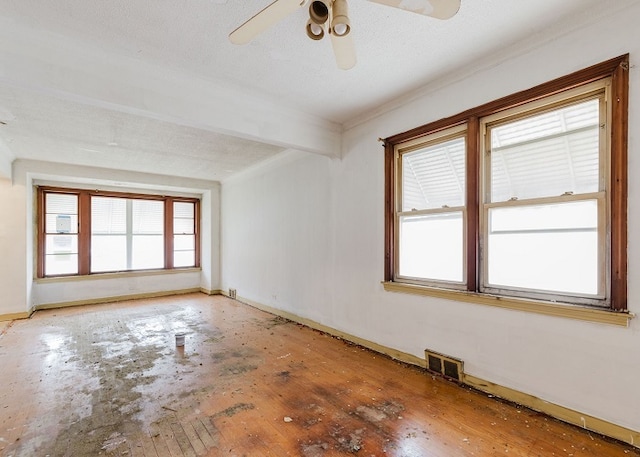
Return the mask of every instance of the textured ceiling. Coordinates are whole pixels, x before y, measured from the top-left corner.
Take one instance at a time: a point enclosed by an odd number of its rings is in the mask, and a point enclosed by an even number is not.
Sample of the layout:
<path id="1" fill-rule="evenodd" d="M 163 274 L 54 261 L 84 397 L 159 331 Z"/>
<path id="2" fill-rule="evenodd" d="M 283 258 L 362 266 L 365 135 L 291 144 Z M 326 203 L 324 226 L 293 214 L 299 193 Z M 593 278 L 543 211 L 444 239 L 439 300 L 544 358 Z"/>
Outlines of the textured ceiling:
<path id="1" fill-rule="evenodd" d="M 498 60 L 502 50 L 524 40 L 544 41 L 605 14 L 613 6 L 600 0 L 463 0 L 459 14 L 444 22 L 362 0 L 350 1 L 350 15 L 358 62 L 353 70 L 343 71 L 336 68 L 329 39 L 315 42 L 305 37 L 304 28 L 308 13 L 302 8 L 244 46 L 235 46 L 227 40 L 228 33 L 268 4 L 270 0 L 53 0 L 3 0 L 0 12 L 0 117 L 0 137 L 15 157 L 67 162 L 219 180 L 290 147 L 336 156 L 341 126 L 352 125 L 378 111 L 396 98 L 406 96 L 432 82 L 486 61 Z M 634 1 L 617 0 L 618 9 Z"/>
<path id="2" fill-rule="evenodd" d="M 20 158 L 84 165 L 168 175 L 178 172 L 180 176 L 212 180 L 221 180 L 246 167 L 281 152 L 282 148 L 275 146 L 157 120 L 58 99 L 48 96 L 0 85 L 0 97 L 6 113 L 10 111 L 15 120 L 0 126 L 1 134 L 8 147 L 21 153 Z"/>

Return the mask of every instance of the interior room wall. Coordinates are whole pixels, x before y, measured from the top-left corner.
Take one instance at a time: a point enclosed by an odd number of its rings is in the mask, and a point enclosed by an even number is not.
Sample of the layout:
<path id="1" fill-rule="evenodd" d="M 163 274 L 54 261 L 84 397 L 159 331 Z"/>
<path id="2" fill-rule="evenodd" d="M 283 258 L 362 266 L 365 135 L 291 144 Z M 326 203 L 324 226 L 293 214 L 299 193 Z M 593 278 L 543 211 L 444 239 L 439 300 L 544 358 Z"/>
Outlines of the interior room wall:
<path id="1" fill-rule="evenodd" d="M 222 183 L 222 289 L 236 288 L 238 296 L 304 317 L 341 331 L 422 358 L 425 347 L 463 360 L 469 374 L 634 430 L 640 430 L 640 397 L 634 394 L 640 374 L 640 318 L 632 319 L 628 328 L 540 315 L 448 300 L 383 291 L 384 191 L 383 149 L 376 138 L 390 136 L 626 53 L 630 53 L 629 172 L 629 311 L 639 313 L 640 253 L 639 239 L 640 219 L 639 157 L 640 91 L 637 65 L 640 57 L 640 30 L 633 19 L 640 16 L 640 5 L 606 18 L 557 34 L 551 39 L 538 35 L 533 42 L 520 44 L 414 94 L 381 115 L 351 126 L 345 134 L 341 161 L 294 151 Z"/>
<path id="2" fill-rule="evenodd" d="M 27 288 L 25 279 L 26 263 L 26 236 L 25 193 L 24 186 L 14 185 L 10 179 L 0 178 L 0 213 L 2 220 L 0 224 L 0 254 L 2 258 L 0 262 L 0 315 L 22 313 L 26 311 L 27 296 L 26 292 Z"/>
<path id="3" fill-rule="evenodd" d="M 14 158 L 10 152 L 6 145 L 2 139 L 0 139 L 0 178 L 11 179 L 12 175 L 12 163 Z"/>

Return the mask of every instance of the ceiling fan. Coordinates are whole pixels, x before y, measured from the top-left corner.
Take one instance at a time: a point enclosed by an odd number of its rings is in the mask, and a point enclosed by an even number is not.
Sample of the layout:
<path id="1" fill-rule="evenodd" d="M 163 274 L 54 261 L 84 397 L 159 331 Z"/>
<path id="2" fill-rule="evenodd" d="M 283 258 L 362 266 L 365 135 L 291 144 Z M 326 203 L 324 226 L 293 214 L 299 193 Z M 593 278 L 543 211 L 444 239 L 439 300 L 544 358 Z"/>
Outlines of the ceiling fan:
<path id="1" fill-rule="evenodd" d="M 299 8 L 309 5 L 309 18 L 306 25 L 306 32 L 309 38 L 316 40 L 322 39 L 326 33 L 330 35 L 336 61 L 339 68 L 346 70 L 352 68 L 356 62 L 356 56 L 353 41 L 350 33 L 351 27 L 348 11 L 347 0 L 275 0 L 228 35 L 230 40 L 233 44 L 245 44 L 253 40 L 256 36 Z M 461 0 L 368 0 L 376 3 L 440 19 L 449 19 L 458 12 Z"/>

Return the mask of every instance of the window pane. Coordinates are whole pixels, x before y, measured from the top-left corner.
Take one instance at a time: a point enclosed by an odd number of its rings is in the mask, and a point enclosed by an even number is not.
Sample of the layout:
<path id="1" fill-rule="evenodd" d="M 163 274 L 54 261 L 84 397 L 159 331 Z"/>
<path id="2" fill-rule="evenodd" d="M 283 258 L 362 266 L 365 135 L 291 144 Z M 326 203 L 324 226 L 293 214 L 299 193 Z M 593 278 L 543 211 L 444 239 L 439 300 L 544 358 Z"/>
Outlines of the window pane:
<path id="1" fill-rule="evenodd" d="M 77 235 L 68 235 L 46 235 L 45 240 L 45 275 L 78 274 L 78 240 Z"/>
<path id="2" fill-rule="evenodd" d="M 174 227 L 173 229 L 175 234 L 191 234 L 195 233 L 194 227 L 195 227 L 194 221 L 195 209 L 195 204 L 191 202 L 174 202 L 174 222 L 173 220 Z"/>
<path id="3" fill-rule="evenodd" d="M 399 276 L 458 282 L 463 281 L 464 256 L 463 251 L 463 216 L 461 212 L 423 216 L 405 216 L 400 218 Z"/>
<path id="4" fill-rule="evenodd" d="M 174 235 L 174 251 L 189 250 L 195 250 L 195 239 L 194 235 Z"/>
<path id="5" fill-rule="evenodd" d="M 161 235 L 134 235 L 132 242 L 132 269 L 151 269 L 164 268 L 164 237 Z"/>
<path id="6" fill-rule="evenodd" d="M 192 202 L 174 202 L 174 217 L 179 218 L 188 218 L 193 219 L 195 212 L 194 207 L 195 209 L 195 204 Z"/>
<path id="7" fill-rule="evenodd" d="M 491 202 L 506 201 L 513 197 L 521 199 L 562 195 L 566 192 L 580 193 L 597 192 L 599 187 L 599 100 L 591 100 L 491 128 Z"/>
<path id="8" fill-rule="evenodd" d="M 78 238 L 76 234 L 71 234 L 69 235 L 65 234 L 63 235 L 46 235 L 46 254 L 67 254 L 71 253 L 76 254 L 78 253 Z"/>
<path id="9" fill-rule="evenodd" d="M 123 271 L 127 270 L 127 240 L 126 235 L 93 235 L 91 238 L 91 272 Z"/>
<path id="10" fill-rule="evenodd" d="M 195 251 L 179 251 L 174 253 L 174 267 L 178 268 L 179 267 L 190 267 L 195 265 Z"/>
<path id="11" fill-rule="evenodd" d="M 402 211 L 440 208 L 446 205 L 450 207 L 463 206 L 465 202 L 465 139 L 463 137 L 445 141 L 413 152 L 402 154 Z"/>
<path id="12" fill-rule="evenodd" d="M 48 276 L 68 274 L 78 274 L 78 254 L 68 254 L 66 255 L 45 255 L 45 262 L 46 268 L 45 275 Z"/>
<path id="13" fill-rule="evenodd" d="M 122 234 L 126 233 L 126 206 L 127 200 L 123 198 L 97 197 L 91 197 L 91 224 L 92 234 Z"/>
<path id="14" fill-rule="evenodd" d="M 174 219 L 174 233 L 179 234 L 194 234 L 194 219 Z"/>
<path id="15" fill-rule="evenodd" d="M 164 233 L 164 201 L 142 200 L 132 200 L 133 234 L 160 234 Z"/>
<path id="16" fill-rule="evenodd" d="M 78 225 L 78 195 L 47 193 L 45 195 L 45 206 L 46 210 L 45 221 L 45 233 L 77 233 Z"/>
<path id="17" fill-rule="evenodd" d="M 492 286 L 502 286 L 587 295 L 597 295 L 599 276 L 598 259 L 597 200 L 522 207 L 500 208 L 489 209 L 488 266 L 488 284 Z"/>
<path id="18" fill-rule="evenodd" d="M 52 214 L 46 213 L 46 233 L 78 233 L 78 216 L 75 214 Z"/>
<path id="19" fill-rule="evenodd" d="M 178 267 L 195 266 L 195 235 L 174 235 L 174 266 Z"/>

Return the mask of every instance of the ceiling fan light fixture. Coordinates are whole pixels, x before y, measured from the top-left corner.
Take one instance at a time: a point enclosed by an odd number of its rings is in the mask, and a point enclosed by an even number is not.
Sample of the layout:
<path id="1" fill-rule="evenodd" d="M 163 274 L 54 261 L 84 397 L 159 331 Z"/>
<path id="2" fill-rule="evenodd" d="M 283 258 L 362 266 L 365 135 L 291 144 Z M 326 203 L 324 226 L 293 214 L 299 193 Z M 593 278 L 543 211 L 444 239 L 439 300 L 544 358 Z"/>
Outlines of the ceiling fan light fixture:
<path id="1" fill-rule="evenodd" d="M 328 1 L 319 0 L 315 0 L 311 2 L 309 8 L 309 12 L 310 18 L 314 23 L 318 24 L 322 24 L 326 23 L 329 17 L 329 5 Z"/>
<path id="2" fill-rule="evenodd" d="M 332 13 L 331 30 L 334 35 L 339 36 L 343 36 L 347 35 L 350 31 L 350 21 L 348 15 L 348 9 L 347 0 L 334 0 L 332 7 Z"/>
<path id="3" fill-rule="evenodd" d="M 307 36 L 313 40 L 319 40 L 323 38 L 325 33 L 323 24 L 319 24 L 315 22 L 311 19 L 309 19 L 306 25 Z"/>

